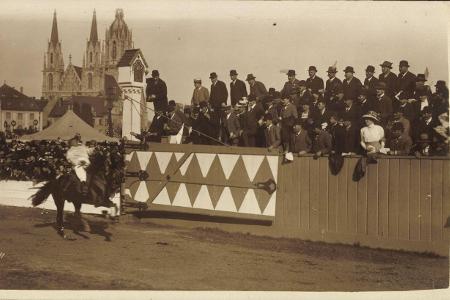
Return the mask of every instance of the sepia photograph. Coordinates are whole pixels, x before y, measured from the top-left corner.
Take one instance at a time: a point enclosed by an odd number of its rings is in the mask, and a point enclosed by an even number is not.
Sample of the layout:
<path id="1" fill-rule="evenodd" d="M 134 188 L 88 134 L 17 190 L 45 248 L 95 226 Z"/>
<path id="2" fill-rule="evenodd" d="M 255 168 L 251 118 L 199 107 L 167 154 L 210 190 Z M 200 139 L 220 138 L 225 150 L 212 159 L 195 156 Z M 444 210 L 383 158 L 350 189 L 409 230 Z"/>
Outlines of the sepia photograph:
<path id="1" fill-rule="evenodd" d="M 286 299 L 308 295 L 326 298 L 379 297 L 382 291 L 386 297 L 449 298 L 450 195 L 449 116 L 449 27 L 450 5 L 445 2 L 337 1 L 246 1 L 2 0 L 0 10 L 0 299 L 126 299 Z M 333 294 L 323 292 L 353 292 Z"/>

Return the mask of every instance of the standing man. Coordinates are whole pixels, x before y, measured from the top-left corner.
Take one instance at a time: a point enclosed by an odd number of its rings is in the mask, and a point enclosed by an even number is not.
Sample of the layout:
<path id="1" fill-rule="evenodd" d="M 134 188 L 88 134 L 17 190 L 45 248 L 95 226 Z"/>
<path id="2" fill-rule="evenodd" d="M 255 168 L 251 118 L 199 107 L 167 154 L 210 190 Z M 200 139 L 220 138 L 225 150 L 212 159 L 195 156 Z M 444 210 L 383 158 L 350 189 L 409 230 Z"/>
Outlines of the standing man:
<path id="1" fill-rule="evenodd" d="M 228 93 L 225 83 L 223 81 L 219 81 L 216 73 L 212 72 L 211 74 L 210 72 L 211 86 L 211 90 L 210 97 L 209 101 L 211 106 L 213 109 L 218 111 L 223 107 L 225 107 L 227 103 Z"/>
<path id="2" fill-rule="evenodd" d="M 147 84 L 146 88 L 147 102 L 153 102 L 155 111 L 166 111 L 168 103 L 167 92 L 167 87 L 165 82 L 159 78 L 159 70 L 152 70 L 152 78 L 147 78 L 146 82 Z"/>
<path id="3" fill-rule="evenodd" d="M 359 96 L 362 86 L 361 82 L 358 78 L 354 77 L 354 70 L 352 66 L 347 66 L 344 71 L 345 73 L 345 79 L 343 82 L 343 88 L 344 100 L 349 99 L 355 100 Z"/>
<path id="4" fill-rule="evenodd" d="M 231 105 L 234 107 L 243 97 L 247 97 L 247 91 L 245 83 L 237 78 L 238 74 L 235 70 L 231 70 L 230 73 L 231 82 L 230 83 L 230 93 Z"/>
<path id="5" fill-rule="evenodd" d="M 342 99 L 344 95 L 343 92 L 343 88 L 341 80 L 336 77 L 337 72 L 336 67 L 329 67 L 327 72 L 329 78 L 326 83 L 324 98 L 330 110 L 335 111 L 340 111 L 343 107 Z"/>
<path id="6" fill-rule="evenodd" d="M 375 88 L 379 81 L 374 75 L 375 71 L 375 67 L 371 65 L 368 65 L 365 71 L 366 71 L 366 77 L 364 81 L 364 88 L 367 92 L 366 94 L 367 98 L 371 101 L 374 101 L 376 98 L 376 90 Z"/>
<path id="7" fill-rule="evenodd" d="M 409 98 L 412 98 L 414 94 L 415 88 L 416 76 L 407 69 L 410 67 L 407 60 L 402 60 L 399 64 L 399 72 L 397 80 L 397 82 L 396 99 L 399 100 L 398 97 L 401 93 L 405 93 L 404 97 L 405 96 Z"/>
<path id="8" fill-rule="evenodd" d="M 248 74 L 246 80 L 249 84 L 249 88 L 250 92 L 249 97 L 250 99 L 250 95 L 254 96 L 257 102 L 259 102 L 263 100 L 267 95 L 268 94 L 267 90 L 265 86 L 262 82 L 254 80 L 257 78 L 252 74 Z"/>
<path id="9" fill-rule="evenodd" d="M 199 103 L 204 102 L 208 102 L 209 100 L 209 93 L 208 89 L 202 86 L 202 80 L 198 78 L 194 79 L 194 89 L 192 98 L 191 103 L 194 106 L 199 106 Z"/>
<path id="10" fill-rule="evenodd" d="M 309 76 L 310 77 L 306 79 L 306 85 L 308 90 L 312 93 L 318 93 L 322 94 L 324 91 L 324 83 L 323 79 L 317 76 L 316 77 L 317 70 L 315 66 L 310 66 L 308 70 Z"/>
<path id="11" fill-rule="evenodd" d="M 244 116 L 245 120 L 245 125 L 243 129 L 243 136 L 244 146 L 249 147 L 257 147 L 257 137 L 259 130 L 263 123 L 264 110 L 260 102 L 257 102 L 254 96 L 250 94 L 248 101 L 248 109 Z"/>
<path id="12" fill-rule="evenodd" d="M 382 125 L 386 125 L 388 121 L 391 117 L 393 114 L 392 99 L 387 95 L 386 90 L 386 84 L 383 82 L 379 82 L 379 83 L 376 88 L 377 94 L 377 98 L 373 104 L 374 109 L 376 113 L 380 114 L 381 119 L 380 121 Z"/>
<path id="13" fill-rule="evenodd" d="M 289 97 L 292 93 L 294 91 L 298 89 L 300 81 L 295 78 L 296 75 L 295 70 L 289 70 L 287 74 L 288 78 L 288 80 L 289 81 L 285 82 L 283 89 L 281 90 L 281 94 L 283 98 L 285 97 Z"/>
<path id="14" fill-rule="evenodd" d="M 397 83 L 397 76 L 393 73 L 391 71 L 392 67 L 392 63 L 387 61 L 385 61 L 380 65 L 382 69 L 382 73 L 379 76 L 379 80 L 380 82 L 384 82 L 386 86 L 385 93 L 391 98 L 395 96 L 395 94 Z"/>
<path id="15" fill-rule="evenodd" d="M 225 131 L 224 138 L 224 142 L 230 145 L 234 146 L 238 146 L 241 133 L 241 128 L 240 124 L 239 119 L 235 111 L 231 106 L 227 106 L 226 108 L 224 120 L 224 127 Z"/>

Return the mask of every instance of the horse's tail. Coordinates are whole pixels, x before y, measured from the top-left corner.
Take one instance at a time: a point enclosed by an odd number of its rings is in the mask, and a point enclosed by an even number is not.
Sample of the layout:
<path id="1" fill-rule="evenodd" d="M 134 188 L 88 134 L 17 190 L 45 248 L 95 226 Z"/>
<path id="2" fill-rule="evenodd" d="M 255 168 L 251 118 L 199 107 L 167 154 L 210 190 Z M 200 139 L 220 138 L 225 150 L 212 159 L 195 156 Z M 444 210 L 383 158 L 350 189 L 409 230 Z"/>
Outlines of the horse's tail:
<path id="1" fill-rule="evenodd" d="M 37 206 L 41 204 L 48 198 L 52 191 L 53 182 L 52 181 L 48 181 L 41 187 L 40 187 L 38 191 L 30 197 L 32 202 L 33 207 L 34 206 Z"/>

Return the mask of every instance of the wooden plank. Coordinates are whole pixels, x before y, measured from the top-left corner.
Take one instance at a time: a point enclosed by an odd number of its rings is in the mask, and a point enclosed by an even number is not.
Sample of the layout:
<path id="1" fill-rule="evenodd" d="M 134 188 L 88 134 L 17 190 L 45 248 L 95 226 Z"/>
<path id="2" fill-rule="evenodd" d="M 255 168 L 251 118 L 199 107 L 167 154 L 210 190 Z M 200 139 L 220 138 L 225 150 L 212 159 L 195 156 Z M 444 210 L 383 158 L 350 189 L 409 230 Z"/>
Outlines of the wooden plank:
<path id="1" fill-rule="evenodd" d="M 389 189 L 389 167 L 390 159 L 380 159 L 378 165 L 378 185 L 378 234 L 381 239 L 388 239 L 389 225 L 388 219 L 389 213 L 388 201 Z"/>
<path id="2" fill-rule="evenodd" d="M 309 169 L 309 175 L 310 179 L 309 183 L 310 189 L 310 231 L 315 232 L 320 232 L 319 221 L 320 196 L 319 193 L 320 188 L 319 175 L 319 161 L 317 160 L 309 159 L 310 166 Z"/>
<path id="3" fill-rule="evenodd" d="M 302 230 L 306 231 L 310 231 L 310 158 L 298 158 L 301 162 L 300 167 L 301 167 L 299 184 L 298 184 L 300 191 L 300 226 Z"/>
<path id="4" fill-rule="evenodd" d="M 337 228 L 337 204 L 338 198 L 338 176 L 332 175 L 330 171 L 329 172 L 329 167 L 327 167 L 328 171 L 327 173 L 328 179 L 328 185 L 329 189 L 328 194 L 328 231 L 332 232 L 336 232 Z"/>
<path id="5" fill-rule="evenodd" d="M 378 164 L 369 164 L 366 175 L 367 177 L 367 231 L 368 235 L 376 237 L 378 234 Z"/>
<path id="6" fill-rule="evenodd" d="M 366 173 L 364 177 L 359 180 L 357 188 L 357 233 L 362 234 L 367 234 L 367 170 Z"/>
<path id="7" fill-rule="evenodd" d="M 447 161 L 442 161 L 443 165 L 443 190 L 442 195 L 443 205 L 442 216 L 441 216 L 443 227 L 447 222 L 447 221 L 450 217 L 450 161 L 446 160 Z M 450 234 L 448 234 L 449 228 L 446 228 L 443 237 L 444 240 L 449 240 L 449 238 Z"/>
<path id="8" fill-rule="evenodd" d="M 328 171 L 329 173 L 328 166 L 328 160 L 325 158 L 319 158 L 319 216 L 319 226 L 321 232 L 327 231 L 328 227 Z"/>
<path id="9" fill-rule="evenodd" d="M 391 159 L 389 163 L 389 177 L 388 210 L 389 211 L 388 220 L 389 224 L 388 229 L 389 239 L 398 239 L 398 214 L 399 208 L 398 201 L 399 203 L 398 196 L 400 187 L 399 186 L 399 159 Z"/>
<path id="10" fill-rule="evenodd" d="M 352 178 L 353 173 L 357 160 L 356 158 L 347 158 L 346 161 L 348 176 L 347 183 L 348 181 L 348 205 L 347 209 L 348 221 L 348 228 L 347 232 L 351 234 L 357 234 L 357 193 L 358 183 L 353 181 Z"/>
<path id="11" fill-rule="evenodd" d="M 417 241 L 421 239 L 420 230 L 420 174 L 421 170 L 420 167 L 420 160 L 416 159 L 412 159 L 410 163 L 411 164 L 410 169 L 410 195 L 409 199 L 410 203 L 409 207 L 410 207 L 409 217 L 410 223 L 410 230 L 409 234 L 410 240 Z"/>
<path id="12" fill-rule="evenodd" d="M 278 228 L 282 228 L 284 225 L 284 208 L 287 197 L 285 179 L 285 165 L 280 163 L 279 164 L 278 168 L 277 189 L 277 197 L 276 202 L 275 215 L 274 226 Z M 280 156 L 280 160 L 282 159 Z"/>
<path id="13" fill-rule="evenodd" d="M 297 158 L 295 158 L 293 164 L 292 177 L 290 178 L 291 186 L 295 192 L 291 200 L 291 213 L 295 215 L 292 219 L 292 228 L 300 229 L 300 220 L 301 216 L 300 211 L 300 190 L 299 179 L 301 175 L 302 172 L 301 159 Z"/>
<path id="14" fill-rule="evenodd" d="M 409 187 L 410 179 L 410 160 L 406 159 L 399 159 L 399 194 L 398 199 L 399 203 L 398 228 L 398 235 L 399 239 L 404 240 L 409 240 L 409 223 L 410 225 L 409 214 L 410 209 L 409 207 L 410 199 L 409 201 L 410 193 L 410 185 Z"/>
<path id="15" fill-rule="evenodd" d="M 431 163 L 431 241 L 438 241 L 442 240 L 443 227 L 444 225 L 442 222 L 442 213 L 443 205 L 442 201 L 443 191 L 443 161 L 433 160 Z"/>
<path id="16" fill-rule="evenodd" d="M 347 183 L 350 179 L 348 177 L 348 173 L 349 159 L 344 159 L 344 164 L 338 176 L 338 182 L 337 205 L 337 232 L 348 233 L 348 187 Z"/>
<path id="17" fill-rule="evenodd" d="M 431 241 L 431 161 L 426 159 L 421 159 L 420 186 L 420 223 L 421 241 Z"/>

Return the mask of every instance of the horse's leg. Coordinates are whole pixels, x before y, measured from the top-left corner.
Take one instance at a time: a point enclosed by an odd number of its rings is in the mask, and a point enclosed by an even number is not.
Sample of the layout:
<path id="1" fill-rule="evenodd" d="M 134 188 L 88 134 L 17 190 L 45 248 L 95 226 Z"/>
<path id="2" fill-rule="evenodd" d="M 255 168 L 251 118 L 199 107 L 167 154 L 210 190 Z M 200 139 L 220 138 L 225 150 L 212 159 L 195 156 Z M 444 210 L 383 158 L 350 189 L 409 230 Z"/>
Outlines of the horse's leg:
<path id="1" fill-rule="evenodd" d="M 81 223 L 83 227 L 83 231 L 88 232 L 92 231 L 87 221 L 82 218 L 81 211 L 81 207 L 82 203 L 79 201 L 75 201 L 73 202 L 75 209 L 75 216 L 77 220 Z"/>
<path id="2" fill-rule="evenodd" d="M 64 204 L 65 200 L 57 193 L 53 193 L 52 196 L 54 200 L 55 204 L 57 208 L 57 215 L 56 222 L 58 234 L 64 238 L 66 238 L 66 236 L 64 232 Z"/>

